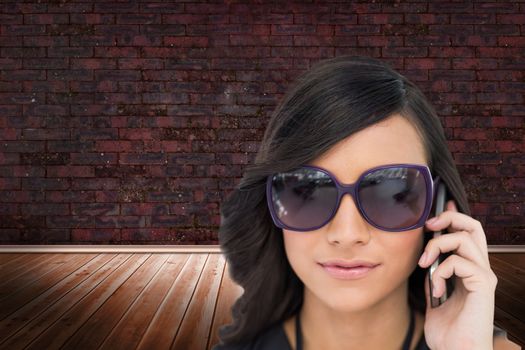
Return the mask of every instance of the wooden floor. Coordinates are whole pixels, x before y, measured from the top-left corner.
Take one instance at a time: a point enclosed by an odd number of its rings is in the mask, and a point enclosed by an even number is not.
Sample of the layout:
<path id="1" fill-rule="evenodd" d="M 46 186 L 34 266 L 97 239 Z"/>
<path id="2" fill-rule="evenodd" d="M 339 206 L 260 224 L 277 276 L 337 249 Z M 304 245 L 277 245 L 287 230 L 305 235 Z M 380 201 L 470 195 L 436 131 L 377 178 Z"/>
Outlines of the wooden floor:
<path id="1" fill-rule="evenodd" d="M 242 288 L 231 281 L 223 255 L 219 253 L 168 253 L 123 253 L 115 254 L 28 253 L 24 254 L 0 254 L 0 349 L 100 349 L 209 349 L 218 342 L 218 327 L 231 321 L 230 308 L 235 299 L 242 294 Z M 491 253 L 490 258 L 492 267 L 499 279 L 496 295 L 495 323 L 506 330 L 510 340 L 525 346 L 525 253 Z"/>
<path id="2" fill-rule="evenodd" d="M 507 331 L 509 339 L 524 348 L 525 346 L 525 253 L 489 253 L 489 259 L 491 264 L 491 268 L 498 277 L 498 283 L 496 288 L 495 301 L 495 324 Z"/>

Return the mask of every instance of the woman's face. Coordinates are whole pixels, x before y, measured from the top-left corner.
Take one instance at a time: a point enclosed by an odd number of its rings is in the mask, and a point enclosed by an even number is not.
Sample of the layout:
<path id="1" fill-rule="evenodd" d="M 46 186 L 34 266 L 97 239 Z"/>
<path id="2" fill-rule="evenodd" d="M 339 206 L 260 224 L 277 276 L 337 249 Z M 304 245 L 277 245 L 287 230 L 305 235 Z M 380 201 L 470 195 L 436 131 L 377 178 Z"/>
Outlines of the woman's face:
<path id="1" fill-rule="evenodd" d="M 397 232 L 383 231 L 372 226 L 362 217 L 350 195 L 344 195 L 336 214 L 329 223 L 317 230 L 306 232 L 299 232 L 283 229 L 285 250 L 292 268 L 305 285 L 305 292 L 318 299 L 329 307 L 339 311 L 357 311 L 371 307 L 393 293 L 406 293 L 408 278 L 416 267 L 423 248 L 423 227 L 407 231 Z M 354 183 L 363 171 L 376 166 L 395 163 L 409 163 L 427 165 L 424 148 L 418 133 L 408 120 L 399 115 L 395 115 L 356 133 L 337 144 L 322 156 L 308 164 L 322 167 L 330 171 L 343 183 Z M 364 260 L 380 264 L 362 278 L 350 280 L 337 279 L 328 274 L 319 263 L 330 259 Z"/>

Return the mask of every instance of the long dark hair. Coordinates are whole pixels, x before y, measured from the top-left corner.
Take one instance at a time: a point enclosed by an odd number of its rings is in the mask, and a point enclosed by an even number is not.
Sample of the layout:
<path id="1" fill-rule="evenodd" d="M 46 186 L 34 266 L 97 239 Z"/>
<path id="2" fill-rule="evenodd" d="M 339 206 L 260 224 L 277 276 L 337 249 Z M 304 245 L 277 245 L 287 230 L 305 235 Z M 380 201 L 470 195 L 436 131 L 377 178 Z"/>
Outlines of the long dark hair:
<path id="1" fill-rule="evenodd" d="M 235 344 L 249 341 L 268 328 L 294 315 L 302 306 L 304 285 L 292 269 L 286 257 L 281 230 L 273 224 L 266 202 L 265 185 L 267 176 L 276 172 L 286 171 L 317 158 L 340 141 L 357 132 L 394 114 L 398 113 L 409 120 L 421 136 L 432 175 L 439 175 L 446 185 L 448 199 L 454 199 L 460 212 L 470 215 L 467 197 L 458 172 L 448 147 L 440 120 L 434 109 L 420 90 L 408 79 L 394 70 L 386 63 L 374 58 L 361 56 L 341 56 L 320 61 L 299 77 L 286 93 L 272 115 L 254 162 L 246 168 L 242 179 L 220 208 L 221 220 L 219 231 L 219 244 L 229 266 L 228 271 L 232 279 L 244 289 L 244 293 L 236 300 L 232 307 L 233 322 L 219 328 L 220 344 Z M 426 305 L 424 294 L 424 279 L 426 271 L 417 266 L 409 278 L 409 306 L 424 313 Z M 425 246 L 431 235 L 425 235 Z"/>

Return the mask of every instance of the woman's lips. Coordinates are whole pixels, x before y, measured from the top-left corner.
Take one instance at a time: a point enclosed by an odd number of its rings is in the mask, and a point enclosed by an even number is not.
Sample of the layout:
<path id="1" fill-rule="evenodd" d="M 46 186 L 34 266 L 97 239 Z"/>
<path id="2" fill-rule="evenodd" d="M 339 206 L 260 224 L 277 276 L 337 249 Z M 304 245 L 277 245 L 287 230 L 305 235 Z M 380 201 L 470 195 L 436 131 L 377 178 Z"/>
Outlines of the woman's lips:
<path id="1" fill-rule="evenodd" d="M 338 279 L 350 280 L 362 278 L 366 276 L 371 272 L 375 270 L 379 265 L 371 266 L 359 266 L 348 268 L 337 266 L 333 266 L 319 264 L 324 270 L 326 272 L 331 276 Z"/>

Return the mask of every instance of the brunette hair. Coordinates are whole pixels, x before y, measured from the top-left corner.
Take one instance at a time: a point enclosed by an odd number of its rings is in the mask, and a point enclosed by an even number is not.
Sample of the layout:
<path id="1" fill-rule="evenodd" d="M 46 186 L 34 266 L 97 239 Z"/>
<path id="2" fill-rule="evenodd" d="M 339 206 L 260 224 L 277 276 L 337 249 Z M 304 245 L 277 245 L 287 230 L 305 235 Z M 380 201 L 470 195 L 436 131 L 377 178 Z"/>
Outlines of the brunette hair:
<path id="1" fill-rule="evenodd" d="M 418 87 L 383 61 L 366 56 L 340 56 L 318 62 L 297 78 L 274 111 L 266 129 L 254 163 L 246 167 L 242 179 L 220 207 L 221 221 L 219 231 L 219 244 L 228 264 L 228 272 L 232 279 L 245 290 L 231 307 L 233 322 L 219 328 L 220 344 L 237 344 L 249 341 L 268 328 L 294 315 L 302 306 L 304 285 L 292 269 L 286 257 L 281 230 L 274 225 L 267 206 L 265 188 L 267 176 L 282 171 L 287 171 L 317 158 L 343 139 L 394 114 L 400 114 L 412 123 L 423 140 L 427 161 L 433 177 L 439 176 L 447 186 L 447 199 L 454 199 L 460 212 L 470 215 L 467 197 L 457 169 L 447 145 L 441 122 L 434 109 Z M 409 306 L 425 313 L 424 279 L 426 271 L 417 266 L 409 278 Z M 425 235 L 425 246 L 431 235 Z"/>

